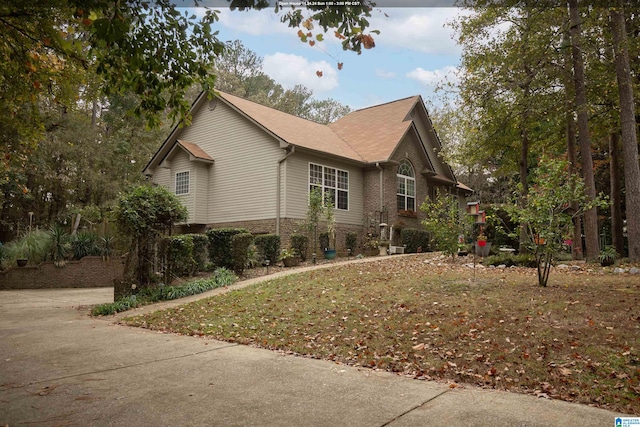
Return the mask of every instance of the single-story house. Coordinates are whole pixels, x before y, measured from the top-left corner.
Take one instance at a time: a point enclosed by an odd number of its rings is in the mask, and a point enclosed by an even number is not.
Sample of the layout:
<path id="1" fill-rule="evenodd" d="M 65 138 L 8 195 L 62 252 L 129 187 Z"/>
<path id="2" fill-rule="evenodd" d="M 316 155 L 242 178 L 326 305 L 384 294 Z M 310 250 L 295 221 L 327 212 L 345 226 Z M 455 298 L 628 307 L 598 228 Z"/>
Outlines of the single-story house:
<path id="1" fill-rule="evenodd" d="M 277 233 L 285 245 L 293 231 L 301 231 L 300 222 L 307 215 L 309 190 L 319 188 L 334 200 L 338 250 L 344 249 L 344 233 L 357 232 L 363 237 L 369 232 L 377 233 L 380 222 L 389 225 L 392 244 L 399 244 L 401 227 L 419 228 L 424 215 L 419 208 L 426 197 L 433 197 L 436 188 L 441 187 L 459 196 L 462 205 L 472 190 L 459 182 L 448 164 L 438 155 L 441 145 L 421 97 L 415 96 L 355 111 L 328 125 L 316 123 L 222 92 L 210 99 L 202 93 L 192 106 L 192 125 L 172 130 L 143 171 L 155 184 L 164 186 L 177 195 L 188 210 L 188 222 L 182 225 L 182 232 L 199 232 L 216 227 L 243 227 L 254 233 Z"/>

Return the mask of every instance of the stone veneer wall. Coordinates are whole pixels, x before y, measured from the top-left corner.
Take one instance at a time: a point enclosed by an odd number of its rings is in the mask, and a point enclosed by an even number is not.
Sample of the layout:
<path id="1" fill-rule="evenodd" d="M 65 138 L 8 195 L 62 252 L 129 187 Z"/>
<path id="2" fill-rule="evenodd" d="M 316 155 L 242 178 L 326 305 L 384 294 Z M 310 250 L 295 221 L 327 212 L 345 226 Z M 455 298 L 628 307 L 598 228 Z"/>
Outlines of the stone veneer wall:
<path id="1" fill-rule="evenodd" d="M 37 266 L 16 267 L 0 273 L 0 289 L 32 289 L 55 288 L 76 288 L 109 287 L 114 285 L 114 280 L 122 277 L 124 265 L 122 258 L 112 258 L 108 261 L 104 261 L 100 256 L 89 256 L 77 261 L 69 261 L 63 268 L 55 267 L 52 262 L 46 262 Z"/>

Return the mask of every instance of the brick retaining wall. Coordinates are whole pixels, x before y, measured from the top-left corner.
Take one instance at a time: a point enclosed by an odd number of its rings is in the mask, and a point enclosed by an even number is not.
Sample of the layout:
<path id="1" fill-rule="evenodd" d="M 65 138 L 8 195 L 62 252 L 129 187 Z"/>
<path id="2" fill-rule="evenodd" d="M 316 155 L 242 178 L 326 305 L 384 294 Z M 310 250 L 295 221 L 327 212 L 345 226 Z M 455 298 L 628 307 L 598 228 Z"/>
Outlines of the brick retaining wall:
<path id="1" fill-rule="evenodd" d="M 114 285 L 114 280 L 122 277 L 124 267 L 122 258 L 114 258 L 104 262 L 100 256 L 89 256 L 77 261 L 70 261 L 62 268 L 55 267 L 52 262 L 47 262 L 37 266 L 18 267 L 4 272 L 0 272 L 0 289 L 30 289 L 53 288 L 76 288 L 109 287 Z"/>

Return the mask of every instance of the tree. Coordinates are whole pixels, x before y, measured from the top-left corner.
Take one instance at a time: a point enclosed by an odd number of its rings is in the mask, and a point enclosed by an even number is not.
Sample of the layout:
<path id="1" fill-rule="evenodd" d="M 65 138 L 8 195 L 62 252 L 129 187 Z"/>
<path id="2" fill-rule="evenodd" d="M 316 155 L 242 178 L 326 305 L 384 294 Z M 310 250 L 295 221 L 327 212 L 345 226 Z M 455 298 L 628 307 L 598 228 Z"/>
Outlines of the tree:
<path id="1" fill-rule="evenodd" d="M 543 155 L 538 162 L 538 166 L 533 175 L 532 184 L 528 193 L 524 207 L 517 203 L 508 208 L 512 219 L 526 224 L 528 246 L 536 256 L 538 279 L 539 286 L 547 286 L 553 258 L 562 247 L 565 236 L 569 235 L 572 227 L 572 218 L 581 215 L 595 204 L 604 205 L 601 198 L 591 199 L 585 193 L 583 180 L 576 174 L 569 172 L 569 166 L 568 162 Z M 521 198 L 518 191 L 515 198 Z M 577 211 L 571 206 L 578 206 Z"/>
<path id="2" fill-rule="evenodd" d="M 638 142 L 636 128 L 635 104 L 625 25 L 624 10 L 620 1 L 619 8 L 612 8 L 610 12 L 611 20 L 611 31 L 613 35 L 616 66 L 616 74 L 618 85 L 620 104 L 621 135 L 623 151 L 625 180 L 625 192 L 627 211 L 627 230 L 629 249 L 629 258 L 634 262 L 640 262 L 640 215 L 635 207 L 640 206 L 640 168 L 638 160 Z"/>
<path id="3" fill-rule="evenodd" d="M 68 82 L 95 82 L 96 92 L 105 95 L 133 93 L 138 99 L 131 111 L 145 119 L 149 127 L 158 127 L 162 113 L 167 111 L 169 120 L 183 124 L 190 123 L 187 90 L 196 84 L 212 95 L 216 75 L 209 71 L 225 47 L 211 27 L 218 19 L 217 13 L 209 8 L 201 19 L 180 8 L 170 0 L 132 0 L 123 2 L 112 0 L 51 0 L 42 5 L 38 1 L 6 0 L 0 7 L 0 56 L 4 59 L 0 63 L 0 119 L 3 150 L 0 165 L 0 183 L 13 178 L 24 166 L 24 160 L 36 149 L 44 130 L 39 105 L 43 98 L 52 99 L 62 110 L 75 108 L 77 92 L 68 90 Z M 292 27 L 303 26 L 310 33 L 315 23 L 326 32 L 331 28 L 346 48 L 360 53 L 362 47 L 372 47 L 373 38 L 363 32 L 369 24 L 365 17 L 370 16 L 370 3 L 366 1 L 354 6 L 327 8 L 322 5 L 291 9 L 287 12 L 277 6 L 274 10 L 281 15 L 281 21 Z M 265 8 L 270 6 L 266 0 L 230 0 L 230 9 Z M 322 38 L 319 33 L 315 38 L 319 42 Z"/>
<path id="4" fill-rule="evenodd" d="M 146 285 L 151 282 L 152 274 L 151 269 L 152 261 L 151 248 L 157 237 L 169 230 L 177 222 L 187 221 L 187 211 L 178 198 L 163 187 L 139 186 L 124 194 L 119 198 L 115 211 L 116 221 L 122 233 L 131 237 L 130 249 L 125 264 L 125 278 L 129 276 L 140 284 Z"/>
<path id="5" fill-rule="evenodd" d="M 574 73 L 574 79 L 579 141 L 583 176 L 585 184 L 585 189 L 588 199 L 595 200 L 596 195 L 595 182 L 593 171 L 593 161 L 591 147 L 591 138 L 588 121 L 589 117 L 586 93 L 584 63 L 581 44 L 581 20 L 577 0 L 568 0 L 571 25 L 570 34 Z M 597 211 L 595 204 L 584 213 L 584 226 L 586 257 L 590 262 L 598 258 L 599 251 Z"/>
<path id="6" fill-rule="evenodd" d="M 426 230 L 430 235 L 431 241 L 437 249 L 442 251 L 448 255 L 455 256 L 458 250 L 459 236 L 464 233 L 464 225 L 460 215 L 460 209 L 456 198 L 452 195 L 438 188 L 435 199 L 427 197 L 420 207 L 426 216 L 422 223 Z"/>

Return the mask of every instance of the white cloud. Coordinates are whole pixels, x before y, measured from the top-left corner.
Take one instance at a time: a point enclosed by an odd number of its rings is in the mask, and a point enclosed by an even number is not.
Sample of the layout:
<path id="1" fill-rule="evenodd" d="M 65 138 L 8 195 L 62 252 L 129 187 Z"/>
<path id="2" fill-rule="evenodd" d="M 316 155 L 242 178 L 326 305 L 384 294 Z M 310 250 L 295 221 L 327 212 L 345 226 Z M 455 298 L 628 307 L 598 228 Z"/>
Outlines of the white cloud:
<path id="1" fill-rule="evenodd" d="M 219 23 L 228 28 L 234 30 L 252 35 L 269 35 L 277 33 L 289 33 L 295 35 L 297 31 L 294 31 L 281 22 L 277 14 L 273 13 L 273 9 L 242 11 L 232 11 L 227 8 L 220 10 L 219 17 Z"/>
<path id="2" fill-rule="evenodd" d="M 375 70 L 375 75 L 384 79 L 390 79 L 396 77 L 396 73 L 391 71 L 389 71 L 382 69 L 379 68 Z"/>
<path id="3" fill-rule="evenodd" d="M 447 66 L 443 68 L 435 70 L 424 70 L 423 68 L 419 67 L 411 71 L 406 74 L 407 77 L 417 81 L 426 87 L 433 88 L 442 83 L 455 83 L 459 80 L 457 75 L 458 69 L 452 66 Z"/>
<path id="4" fill-rule="evenodd" d="M 314 91 L 313 93 L 332 90 L 338 86 L 338 78 L 337 71 L 330 64 L 325 61 L 311 61 L 301 56 L 278 52 L 264 57 L 263 70 L 266 74 L 285 87 L 290 88 L 297 84 L 301 84 Z M 322 71 L 322 77 L 317 76 L 317 71 Z"/>
<path id="5" fill-rule="evenodd" d="M 377 46 L 397 47 L 404 49 L 409 49 L 431 54 L 451 54 L 456 55 L 460 53 L 460 48 L 452 38 L 454 32 L 452 28 L 445 24 L 454 20 L 454 18 L 464 13 L 461 9 L 452 7 L 438 8 L 429 7 L 416 9 L 406 8 L 385 8 L 380 14 L 375 8 L 370 21 L 370 29 L 376 29 L 381 31 L 381 35 L 375 36 Z"/>

